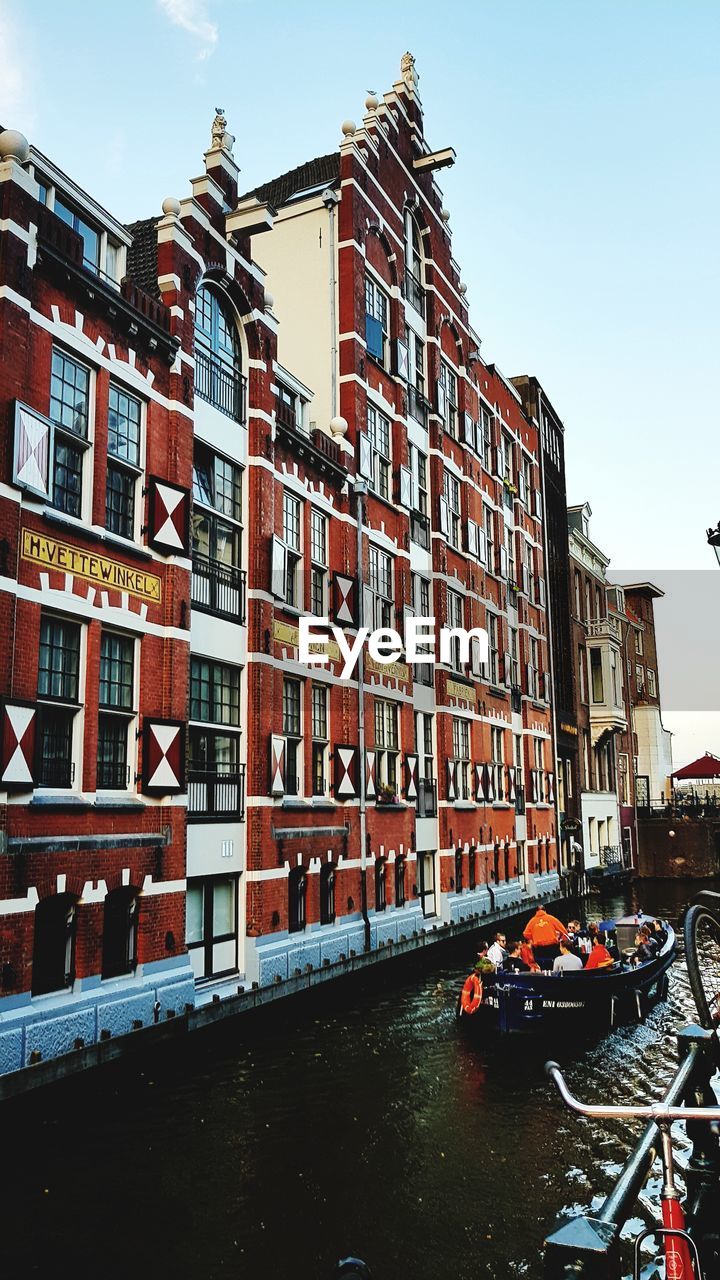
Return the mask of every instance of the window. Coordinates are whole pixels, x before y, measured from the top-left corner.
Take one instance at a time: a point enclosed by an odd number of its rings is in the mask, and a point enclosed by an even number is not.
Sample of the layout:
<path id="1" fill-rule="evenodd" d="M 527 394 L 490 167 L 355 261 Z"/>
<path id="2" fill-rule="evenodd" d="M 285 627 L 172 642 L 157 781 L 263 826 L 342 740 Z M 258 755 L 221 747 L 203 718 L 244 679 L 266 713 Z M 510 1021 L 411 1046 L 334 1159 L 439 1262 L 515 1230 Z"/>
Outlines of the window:
<path id="1" fill-rule="evenodd" d="M 585 649 L 581 644 L 578 648 L 578 667 L 579 681 L 580 699 L 583 704 L 587 702 L 586 666 Z"/>
<path id="2" fill-rule="evenodd" d="M 375 908 L 378 913 L 386 910 L 386 859 L 383 855 L 376 859 L 374 872 L 375 884 Z"/>
<path id="3" fill-rule="evenodd" d="M 374 707 L 374 737 L 376 772 L 378 795 L 383 792 L 393 796 L 397 795 L 398 785 L 399 736 L 398 722 L 399 724 L 398 703 L 389 701 L 375 700 Z"/>
<path id="4" fill-rule="evenodd" d="M 126 790 L 130 783 L 130 775 L 128 741 L 131 727 L 134 722 L 134 681 L 135 645 L 131 638 L 103 629 L 101 641 L 99 698 L 97 773 L 97 788 L 104 790 Z"/>
<path id="5" fill-rule="evenodd" d="M 38 758 L 38 785 L 43 786 L 69 788 L 75 779 L 75 763 L 73 759 L 73 726 L 79 707 L 80 677 L 80 624 L 44 615 L 41 620 L 38 671 Z"/>
<path id="6" fill-rule="evenodd" d="M 527 511 L 530 512 L 531 507 L 532 481 L 532 461 L 523 454 L 522 459 L 520 475 L 520 496 Z"/>
<path id="7" fill-rule="evenodd" d="M 289 795 L 297 795 L 301 793 L 302 783 L 302 716 L 301 712 L 302 692 L 302 681 L 287 678 L 283 680 L 282 731 L 286 741 L 285 760 L 286 766 L 285 793 Z"/>
<path id="8" fill-rule="evenodd" d="M 243 423 L 245 415 L 245 380 L 242 374 L 241 350 L 238 331 L 229 301 L 209 285 L 201 285 L 196 294 L 194 331 L 195 339 L 195 394 L 235 420 Z"/>
<path id="9" fill-rule="evenodd" d="M 293 430 L 305 431 L 304 414 L 305 403 L 300 396 L 278 381 L 276 413 L 277 421 Z"/>
<path id="10" fill-rule="evenodd" d="M 497 615 L 489 612 L 486 615 L 486 624 L 488 635 L 488 677 L 491 685 L 497 685 L 499 678 L 499 627 Z"/>
<path id="11" fill-rule="evenodd" d="M 620 805 L 625 806 L 629 805 L 629 775 L 628 766 L 629 762 L 627 753 L 619 753 L 617 759 L 618 787 L 618 796 Z"/>
<path id="12" fill-rule="evenodd" d="M 370 276 L 366 274 L 365 283 L 366 321 L 366 342 L 368 354 L 386 368 L 389 348 L 389 313 L 390 307 L 388 295 L 380 288 Z"/>
<path id="13" fill-rule="evenodd" d="M 191 596 L 193 605 L 209 612 L 238 621 L 244 620 L 243 576 L 240 569 L 242 549 L 242 470 L 200 443 L 196 443 L 193 467 L 192 556 L 192 575 Z"/>
<path id="14" fill-rule="evenodd" d="M 367 408 L 368 436 L 371 448 L 371 474 L 369 478 L 370 486 L 379 496 L 389 501 L 391 496 L 392 455 L 391 450 L 391 425 L 388 419 L 369 404 Z"/>
<path id="15" fill-rule="evenodd" d="M 639 697 L 644 697 L 645 674 L 645 670 L 642 664 L 636 664 L 635 670 L 636 674 L 636 678 L 637 692 Z"/>
<path id="16" fill-rule="evenodd" d="M 198 721 L 235 727 L 239 727 L 239 686 L 240 668 L 192 656 L 191 664 L 190 719 Z"/>
<path id="17" fill-rule="evenodd" d="M 325 925 L 333 924 L 336 918 L 335 899 L 335 865 L 331 862 L 327 862 L 320 868 L 320 922 Z"/>
<path id="18" fill-rule="evenodd" d="M 72 894 L 62 893 L 39 900 L 35 910 L 31 994 L 36 996 L 71 987 L 74 981 L 75 957 L 76 907 L 77 900 Z"/>
<path id="19" fill-rule="evenodd" d="M 411 212 L 407 209 L 404 216 L 405 226 L 405 293 L 408 300 L 420 314 L 424 314 L 423 267 L 423 257 L 419 227 Z"/>
<path id="20" fill-rule="evenodd" d="M 601 653 L 599 649 L 595 648 L 589 649 L 590 667 L 590 679 L 592 698 L 593 703 L 602 703 L 604 699 Z"/>
<path id="21" fill-rule="evenodd" d="M 582 598 L 581 575 L 579 571 L 575 568 L 574 573 L 574 589 L 575 611 L 575 615 L 577 619 L 582 619 Z"/>
<path id="22" fill-rule="evenodd" d="M 306 925 L 306 896 L 307 886 L 306 873 L 302 867 L 295 867 L 290 870 L 288 877 L 288 926 L 289 932 L 298 932 L 304 930 Z"/>
<path id="23" fill-rule="evenodd" d="M 317 796 L 326 796 L 328 787 L 328 772 L 327 768 L 328 746 L 328 691 L 326 686 L 312 683 L 311 690 L 312 752 L 312 795 Z"/>
<path id="24" fill-rule="evenodd" d="M 186 942 L 189 958 L 197 980 L 234 972 L 237 968 L 237 879 L 231 876 L 218 876 L 188 881 L 186 901 Z"/>
<path id="25" fill-rule="evenodd" d="M 392 628 L 394 606 L 393 597 L 393 560 L 391 555 L 371 545 L 369 549 L 369 588 L 372 598 L 372 618 L 365 618 L 365 625 L 377 628 Z"/>
<path id="26" fill-rule="evenodd" d="M 437 788 L 434 773 L 433 717 L 431 713 L 415 712 L 415 747 L 418 757 L 418 776 L 416 809 L 418 817 L 432 817 L 437 815 Z"/>
<path id="27" fill-rule="evenodd" d="M 406 328 L 406 339 L 409 351 L 410 389 L 415 393 L 410 399 L 410 414 L 423 426 L 427 426 L 427 407 L 425 397 L 425 346 L 421 339 L 410 328 Z"/>
<path id="28" fill-rule="evenodd" d="M 456 787 L 456 794 L 458 799 L 468 800 L 471 794 L 470 787 L 470 727 L 468 721 L 454 716 L 452 722 L 452 740 L 453 756 L 457 766 L 456 774 L 457 778 Z"/>
<path id="29" fill-rule="evenodd" d="M 190 683 L 190 720 L 197 722 L 189 727 L 188 812 L 196 816 L 242 816 L 244 805 L 243 767 L 239 762 L 240 736 L 240 668 L 193 656 L 191 660 Z"/>
<path id="30" fill-rule="evenodd" d="M 287 491 L 283 491 L 283 541 L 287 551 L 284 600 L 292 607 L 303 608 L 302 582 L 300 569 L 302 556 L 302 501 Z"/>
<path id="31" fill-rule="evenodd" d="M 141 408 L 140 400 L 111 383 L 109 395 L 108 430 L 108 457 L 106 487 L 106 507 L 105 526 L 109 531 L 127 538 L 134 538 L 136 523 L 135 516 L 136 492 L 140 468 Z"/>
<path id="32" fill-rule="evenodd" d="M 406 861 L 405 856 L 401 855 L 396 857 L 395 862 L 395 903 L 396 907 L 404 907 L 406 900 Z"/>
<path id="33" fill-rule="evenodd" d="M 438 384 L 438 408 L 446 430 L 453 438 L 458 439 L 458 411 L 457 376 L 453 370 L 445 361 L 441 359 Z"/>
<path id="34" fill-rule="evenodd" d="M 452 629 L 462 629 L 464 625 L 463 616 L 464 616 L 463 597 L 455 591 L 447 589 L 447 628 Z M 462 667 L 460 652 L 460 636 L 453 636 L 451 640 L 451 664 L 454 670 L 461 671 Z"/>
<path id="35" fill-rule="evenodd" d="M 460 481 L 445 467 L 443 478 L 443 493 L 448 509 L 448 540 L 452 546 L 458 548 L 460 544 L 461 510 L 460 501 Z"/>
<path id="36" fill-rule="evenodd" d="M 428 504 L 427 461 L 427 455 L 420 451 L 416 446 L 409 444 L 409 464 L 412 477 L 412 491 L 413 509 L 423 516 L 427 516 Z"/>
<path id="37" fill-rule="evenodd" d="M 481 404 L 479 412 L 478 427 L 478 451 L 482 459 L 484 468 L 488 472 L 492 472 L 492 433 L 493 415 L 491 411 Z"/>
<path id="38" fill-rule="evenodd" d="M 90 371 L 57 349 L 53 349 L 51 371 L 50 416 L 55 424 L 53 482 L 53 506 L 67 514 L 80 518 L 82 505 L 83 458 L 88 445 Z"/>
<path id="39" fill-rule="evenodd" d="M 54 202 L 54 213 L 80 236 L 83 244 L 83 265 L 93 271 L 98 273 L 100 264 L 100 232 L 70 207 L 56 194 Z"/>
<path id="40" fill-rule="evenodd" d="M 136 948 L 139 899 L 135 890 L 131 887 L 122 887 L 111 891 L 106 895 L 104 907 L 102 956 L 102 979 L 114 978 L 134 971 L 137 960 Z"/>
<path id="41" fill-rule="evenodd" d="M 657 690 L 656 675 L 654 669 L 647 668 L 647 679 L 648 693 L 650 697 L 655 698 L 657 697 Z"/>
<path id="42" fill-rule="evenodd" d="M 315 508 L 311 506 L 310 517 L 311 599 L 311 613 L 318 617 L 326 617 L 327 589 L 328 541 L 328 518 Z"/>
<path id="43" fill-rule="evenodd" d="M 494 513 L 491 508 L 485 506 L 484 511 L 483 520 L 485 536 L 485 547 L 486 555 L 485 560 L 487 569 L 491 574 L 495 574 L 496 570 L 494 533 L 495 523 Z"/>
<path id="44" fill-rule="evenodd" d="M 644 638 L 642 630 L 637 629 L 635 633 L 635 651 L 638 656 L 642 656 L 644 652 Z"/>
<path id="45" fill-rule="evenodd" d="M 504 749 L 504 730 L 497 726 L 491 726 L 491 755 L 495 784 L 495 799 L 499 801 L 503 800 L 505 792 Z"/>

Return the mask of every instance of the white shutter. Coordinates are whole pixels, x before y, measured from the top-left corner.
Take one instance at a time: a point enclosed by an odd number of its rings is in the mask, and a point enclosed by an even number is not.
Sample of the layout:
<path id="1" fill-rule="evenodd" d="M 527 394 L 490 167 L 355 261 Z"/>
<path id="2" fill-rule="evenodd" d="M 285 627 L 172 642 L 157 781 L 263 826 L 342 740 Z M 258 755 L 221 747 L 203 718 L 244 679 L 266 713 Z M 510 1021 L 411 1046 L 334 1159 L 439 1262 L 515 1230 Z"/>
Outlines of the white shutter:
<path id="1" fill-rule="evenodd" d="M 400 501 L 401 505 L 408 509 L 412 509 L 412 474 L 408 467 L 401 466 L 399 470 L 400 478 Z"/>
<path id="2" fill-rule="evenodd" d="M 359 433 L 359 466 L 360 474 L 365 478 L 369 480 L 373 480 L 373 454 L 372 445 L 370 440 L 366 433 Z"/>
<path id="3" fill-rule="evenodd" d="M 363 612 L 362 625 L 374 630 L 375 626 L 375 597 L 373 592 L 367 585 L 363 585 Z"/>
<path id="4" fill-rule="evenodd" d="M 540 606 L 544 608 L 546 604 L 546 591 L 544 578 L 542 576 L 538 576 L 537 582 L 538 594 L 538 602 Z"/>
<path id="5" fill-rule="evenodd" d="M 15 407 L 15 425 L 13 483 L 45 499 L 49 498 L 52 485 L 52 468 L 54 427 L 51 421 L 17 401 Z"/>
<path id="6" fill-rule="evenodd" d="M 469 554 L 477 558 L 478 552 L 478 525 L 473 521 L 468 519 L 467 526 L 467 546 Z"/>
<path id="7" fill-rule="evenodd" d="M 518 492 L 520 500 L 526 506 L 527 498 L 527 487 L 525 477 L 521 469 L 518 478 Z"/>
<path id="8" fill-rule="evenodd" d="M 464 430 L 465 442 L 474 449 L 475 447 L 475 424 L 470 414 L 465 411 L 464 418 Z"/>
<path id="9" fill-rule="evenodd" d="M 499 551 L 499 569 L 500 575 L 503 579 L 507 579 L 508 575 L 508 556 L 507 549 L 503 544 Z"/>
<path id="10" fill-rule="evenodd" d="M 437 406 L 438 412 L 444 419 L 446 415 L 446 395 L 445 390 L 441 383 L 437 383 Z"/>
<path id="11" fill-rule="evenodd" d="M 286 593 L 287 549 L 278 536 L 273 534 L 271 542 L 271 592 L 277 598 L 284 600 Z"/>
<path id="12" fill-rule="evenodd" d="M 495 473 L 497 476 L 502 478 L 504 470 L 504 462 L 503 451 L 500 446 L 496 446 L 495 453 Z"/>
<path id="13" fill-rule="evenodd" d="M 271 782 L 270 789 L 271 795 L 283 795 L 285 791 L 285 760 L 286 744 L 285 737 L 278 735 L 270 735 L 270 768 Z"/>
<path id="14" fill-rule="evenodd" d="M 409 375 L 409 352 L 407 344 L 399 339 L 396 342 L 396 370 L 398 375 L 406 381 L 408 381 Z"/>
<path id="15" fill-rule="evenodd" d="M 540 489 L 534 489 L 534 514 L 536 518 L 542 518 L 542 498 Z"/>
<path id="16" fill-rule="evenodd" d="M 471 671 L 473 675 L 480 677 L 483 676 L 484 668 L 481 656 L 481 640 L 477 637 L 471 637 L 470 652 Z"/>
<path id="17" fill-rule="evenodd" d="M 478 526 L 477 531 L 477 556 L 480 563 L 486 566 L 487 562 L 487 543 L 485 531 Z"/>
<path id="18" fill-rule="evenodd" d="M 448 504 L 445 498 L 440 497 L 439 502 L 439 524 L 440 530 L 446 537 L 449 536 L 449 525 L 450 525 Z"/>

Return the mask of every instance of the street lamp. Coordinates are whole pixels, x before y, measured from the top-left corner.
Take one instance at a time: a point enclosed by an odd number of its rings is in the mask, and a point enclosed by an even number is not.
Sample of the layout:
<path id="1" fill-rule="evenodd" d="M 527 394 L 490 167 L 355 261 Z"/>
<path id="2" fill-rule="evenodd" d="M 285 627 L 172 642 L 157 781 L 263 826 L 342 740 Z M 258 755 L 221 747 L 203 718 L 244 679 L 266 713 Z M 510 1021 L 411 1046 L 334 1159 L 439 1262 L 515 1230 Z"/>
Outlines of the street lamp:
<path id="1" fill-rule="evenodd" d="M 719 565 L 720 563 L 720 521 L 716 529 L 707 529 L 707 538 L 708 544 L 714 549 Z"/>

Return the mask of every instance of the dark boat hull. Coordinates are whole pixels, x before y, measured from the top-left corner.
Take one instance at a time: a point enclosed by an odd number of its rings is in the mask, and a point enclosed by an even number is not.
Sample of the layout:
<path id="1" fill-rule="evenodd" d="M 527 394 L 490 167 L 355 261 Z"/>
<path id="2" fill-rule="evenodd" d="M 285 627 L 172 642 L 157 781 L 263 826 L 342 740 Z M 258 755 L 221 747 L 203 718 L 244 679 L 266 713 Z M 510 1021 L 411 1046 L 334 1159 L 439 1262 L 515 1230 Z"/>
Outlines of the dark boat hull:
<path id="1" fill-rule="evenodd" d="M 555 1032 L 578 1026 L 603 1035 L 621 1023 L 642 1020 L 651 1006 L 667 994 L 667 972 L 675 957 L 675 935 L 670 931 L 667 943 L 656 958 L 636 968 L 628 967 L 608 973 L 597 971 L 556 975 L 532 973 L 499 974 L 494 981 L 484 983 L 482 1003 L 473 1015 L 460 1014 L 460 1023 L 479 1030 L 496 1031 L 502 1034 Z"/>

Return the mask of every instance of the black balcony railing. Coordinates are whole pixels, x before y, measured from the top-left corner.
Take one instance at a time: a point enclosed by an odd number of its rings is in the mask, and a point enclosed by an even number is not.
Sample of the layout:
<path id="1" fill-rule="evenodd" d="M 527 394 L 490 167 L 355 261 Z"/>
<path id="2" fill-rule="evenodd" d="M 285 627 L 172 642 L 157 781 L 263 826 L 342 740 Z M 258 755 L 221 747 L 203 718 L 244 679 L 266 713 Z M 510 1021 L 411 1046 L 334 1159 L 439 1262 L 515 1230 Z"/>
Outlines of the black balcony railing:
<path id="1" fill-rule="evenodd" d="M 409 385 L 407 389 L 407 403 L 408 415 L 425 428 L 428 420 L 428 403 L 423 394 L 414 385 Z"/>
<path id="2" fill-rule="evenodd" d="M 195 347 L 195 394 L 208 402 L 230 417 L 241 423 L 245 422 L 246 404 L 246 389 L 247 381 L 238 368 L 222 359 L 216 354 L 199 345 Z"/>
<path id="3" fill-rule="evenodd" d="M 418 512 L 412 511 L 410 517 L 410 536 L 411 540 L 421 547 L 427 550 L 430 544 L 430 527 L 428 517 Z"/>
<path id="4" fill-rule="evenodd" d="M 223 772 L 217 769 L 211 770 L 198 770 L 190 768 L 188 772 L 188 816 L 193 817 L 225 817 L 243 820 L 245 811 L 245 766 L 241 765 L 231 772 Z"/>
<path id="5" fill-rule="evenodd" d="M 410 271 L 406 269 L 405 274 L 405 295 L 407 299 L 421 315 L 425 316 L 425 292 L 421 281 Z"/>
<path id="6" fill-rule="evenodd" d="M 54 757 L 45 755 L 41 755 L 38 768 L 38 785 L 42 786 L 62 788 L 70 788 L 73 784 L 75 777 L 75 763 L 68 759 Z"/>
<path id="7" fill-rule="evenodd" d="M 114 790 L 123 791 L 127 790 L 130 780 L 130 769 L 127 763 L 109 760 L 104 761 L 100 760 L 97 765 L 97 776 L 96 785 L 99 790 Z"/>
<path id="8" fill-rule="evenodd" d="M 240 624 L 245 622 L 246 575 L 244 570 L 223 563 L 195 552 L 192 559 L 191 598 L 193 605 L 200 610 L 224 617 Z"/>
<path id="9" fill-rule="evenodd" d="M 437 783 L 435 779 L 419 778 L 417 786 L 417 792 L 416 813 L 418 818 L 437 817 Z"/>

